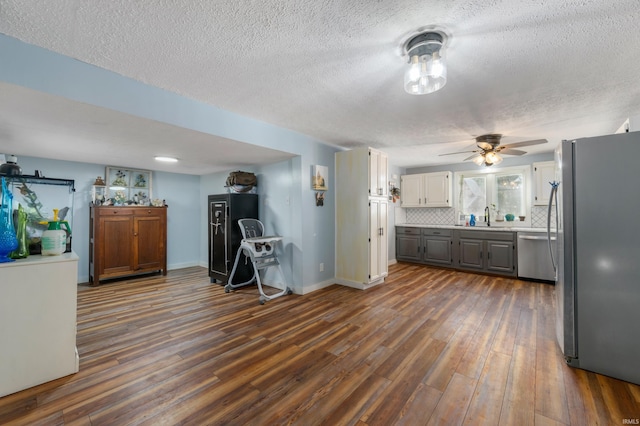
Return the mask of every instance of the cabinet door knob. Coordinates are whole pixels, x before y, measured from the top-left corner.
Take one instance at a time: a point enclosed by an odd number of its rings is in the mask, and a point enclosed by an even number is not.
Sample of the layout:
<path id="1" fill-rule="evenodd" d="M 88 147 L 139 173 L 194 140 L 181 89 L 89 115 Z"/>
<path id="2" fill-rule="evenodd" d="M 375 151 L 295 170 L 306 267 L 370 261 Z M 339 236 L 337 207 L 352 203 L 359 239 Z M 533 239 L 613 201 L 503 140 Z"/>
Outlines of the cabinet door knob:
<path id="1" fill-rule="evenodd" d="M 134 236 L 138 236 L 138 233 L 134 232 Z"/>

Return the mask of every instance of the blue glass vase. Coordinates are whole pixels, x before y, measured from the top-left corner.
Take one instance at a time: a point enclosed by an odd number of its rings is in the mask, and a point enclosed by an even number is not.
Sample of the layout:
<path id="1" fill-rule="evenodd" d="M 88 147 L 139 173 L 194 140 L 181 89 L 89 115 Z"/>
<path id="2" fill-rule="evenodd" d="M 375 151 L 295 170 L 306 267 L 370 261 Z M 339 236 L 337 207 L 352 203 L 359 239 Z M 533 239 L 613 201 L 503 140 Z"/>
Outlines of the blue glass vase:
<path id="1" fill-rule="evenodd" d="M 7 187 L 5 178 L 1 177 L 1 184 L 0 205 L 0 263 L 15 261 L 9 257 L 9 254 L 17 248 L 18 248 L 18 242 L 15 230 L 13 224 L 13 215 L 12 204 L 13 196 Z"/>

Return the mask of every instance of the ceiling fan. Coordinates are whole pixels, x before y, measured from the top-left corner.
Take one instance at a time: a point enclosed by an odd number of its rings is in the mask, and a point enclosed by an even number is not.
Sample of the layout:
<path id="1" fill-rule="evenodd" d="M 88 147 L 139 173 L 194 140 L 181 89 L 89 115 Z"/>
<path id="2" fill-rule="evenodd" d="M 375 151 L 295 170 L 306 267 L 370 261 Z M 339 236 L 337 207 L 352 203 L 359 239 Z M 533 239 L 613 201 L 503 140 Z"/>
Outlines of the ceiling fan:
<path id="1" fill-rule="evenodd" d="M 526 151 L 512 148 L 542 144 L 549 142 L 545 139 L 541 139 L 531 140 L 503 145 L 499 145 L 503 134 L 487 134 L 476 137 L 476 145 L 478 149 L 467 151 L 463 151 L 444 154 L 439 154 L 442 156 L 472 152 L 474 153 L 463 161 L 472 160 L 478 165 L 490 166 L 502 162 L 502 158 L 498 153 L 509 155 L 514 155 L 518 156 L 526 154 Z"/>

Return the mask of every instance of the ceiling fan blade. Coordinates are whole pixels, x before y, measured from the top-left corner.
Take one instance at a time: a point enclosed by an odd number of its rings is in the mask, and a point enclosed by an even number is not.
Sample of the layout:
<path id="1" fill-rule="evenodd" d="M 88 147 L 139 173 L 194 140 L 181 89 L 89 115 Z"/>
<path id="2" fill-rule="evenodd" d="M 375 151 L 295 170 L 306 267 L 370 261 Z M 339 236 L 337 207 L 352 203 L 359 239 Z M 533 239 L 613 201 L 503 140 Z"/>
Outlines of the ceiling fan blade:
<path id="1" fill-rule="evenodd" d="M 482 155 L 477 153 L 468 157 L 463 160 L 464 161 L 470 160 L 480 155 Z"/>
<path id="2" fill-rule="evenodd" d="M 532 140 L 513 143 L 502 145 L 503 148 L 521 147 L 542 144 L 547 143 L 549 142 L 545 139 L 539 139 L 535 140 Z"/>
<path id="3" fill-rule="evenodd" d="M 443 156 L 459 154 L 467 153 L 472 152 L 476 152 L 475 150 L 472 150 L 468 151 L 463 151 L 448 153 L 443 154 L 439 154 L 439 156 Z"/>
<path id="4" fill-rule="evenodd" d="M 500 149 L 500 154 L 513 155 L 519 156 L 522 155 L 526 154 L 526 151 L 518 150 L 509 148 L 505 148 L 501 150 Z"/>

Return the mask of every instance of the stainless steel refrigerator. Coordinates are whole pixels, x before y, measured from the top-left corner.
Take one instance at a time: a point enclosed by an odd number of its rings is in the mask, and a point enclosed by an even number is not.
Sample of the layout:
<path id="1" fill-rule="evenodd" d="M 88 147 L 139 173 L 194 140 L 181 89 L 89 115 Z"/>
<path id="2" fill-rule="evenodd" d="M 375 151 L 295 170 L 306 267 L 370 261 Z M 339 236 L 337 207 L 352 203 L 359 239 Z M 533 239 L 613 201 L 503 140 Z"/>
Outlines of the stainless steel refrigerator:
<path id="1" fill-rule="evenodd" d="M 635 383 L 640 383 L 640 132 L 628 133 L 561 142 L 556 151 L 556 191 L 552 191 L 549 207 L 549 215 L 557 215 L 556 228 L 549 230 L 549 237 L 557 236 L 556 277 L 556 328 L 559 345 L 569 365 Z"/>

